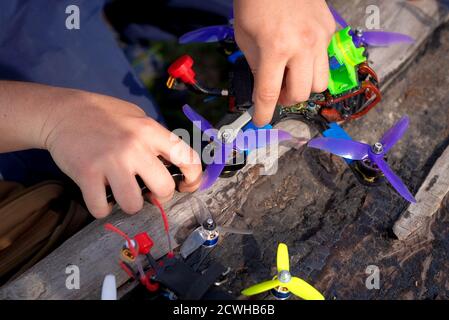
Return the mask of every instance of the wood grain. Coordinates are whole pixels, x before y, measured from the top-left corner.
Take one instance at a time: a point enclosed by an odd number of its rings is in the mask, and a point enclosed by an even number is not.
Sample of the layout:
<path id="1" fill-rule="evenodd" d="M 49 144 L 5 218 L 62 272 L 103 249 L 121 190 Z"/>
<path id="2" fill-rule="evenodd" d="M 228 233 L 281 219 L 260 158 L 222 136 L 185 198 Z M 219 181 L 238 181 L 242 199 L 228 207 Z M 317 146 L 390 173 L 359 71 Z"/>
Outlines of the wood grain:
<path id="1" fill-rule="evenodd" d="M 442 202 L 449 192 L 449 148 L 447 148 L 435 163 L 424 182 L 421 186 L 416 196 L 417 203 L 409 206 L 406 212 L 404 212 L 395 224 L 393 230 L 398 239 L 404 240 L 422 228 L 440 208 Z"/>

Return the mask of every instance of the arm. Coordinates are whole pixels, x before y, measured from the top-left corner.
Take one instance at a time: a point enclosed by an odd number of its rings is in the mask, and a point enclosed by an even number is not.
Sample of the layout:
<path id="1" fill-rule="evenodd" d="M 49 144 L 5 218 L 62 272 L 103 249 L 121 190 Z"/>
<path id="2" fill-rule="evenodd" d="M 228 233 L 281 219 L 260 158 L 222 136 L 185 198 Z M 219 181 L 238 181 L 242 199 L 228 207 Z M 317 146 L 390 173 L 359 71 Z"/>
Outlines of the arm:
<path id="1" fill-rule="evenodd" d="M 151 118 L 146 117 L 145 113 L 136 105 L 111 97 L 82 91 L 28 83 L 0 81 L 0 152 L 6 152 L 34 148 L 47 149 L 61 170 L 76 182 L 80 187 L 88 209 L 95 217 L 100 218 L 110 213 L 110 206 L 106 201 L 105 186 L 110 185 L 116 200 L 123 210 L 128 213 L 134 213 L 140 210 L 143 204 L 143 197 L 134 175 L 139 175 L 155 197 L 164 203 L 173 196 L 175 184 L 170 174 L 157 156 L 162 156 L 180 168 L 186 179 L 180 184 L 180 191 L 192 192 L 199 186 L 202 169 L 198 155 L 180 139 Z"/>
<path id="2" fill-rule="evenodd" d="M 312 92 L 322 92 L 326 90 L 329 76 L 329 69 L 327 49 L 335 29 L 335 22 L 324 0 L 234 0 L 235 16 L 235 29 L 236 41 L 244 53 L 253 72 L 255 81 L 253 99 L 256 108 L 253 122 L 260 127 L 271 121 L 276 104 L 291 105 L 307 100 Z"/>

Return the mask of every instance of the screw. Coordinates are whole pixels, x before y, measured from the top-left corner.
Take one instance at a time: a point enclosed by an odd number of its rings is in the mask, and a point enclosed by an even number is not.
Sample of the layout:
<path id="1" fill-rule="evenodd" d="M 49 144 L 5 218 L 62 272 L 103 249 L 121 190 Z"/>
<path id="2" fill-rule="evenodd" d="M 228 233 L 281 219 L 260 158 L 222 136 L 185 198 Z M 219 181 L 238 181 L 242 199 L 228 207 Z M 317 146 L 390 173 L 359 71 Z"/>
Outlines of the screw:
<path id="1" fill-rule="evenodd" d="M 372 147 L 372 149 L 373 153 L 377 154 L 381 154 L 384 150 L 382 143 L 379 142 L 375 143 Z"/>
<path id="2" fill-rule="evenodd" d="M 224 142 L 228 142 L 229 138 L 230 140 L 231 134 L 229 131 L 224 131 L 222 134 L 222 138 Z"/>
<path id="3" fill-rule="evenodd" d="M 208 218 L 203 224 L 204 229 L 209 230 L 207 231 L 211 231 L 215 230 L 216 226 L 215 222 L 212 218 Z"/>
<path id="4" fill-rule="evenodd" d="M 291 275 L 289 271 L 284 270 L 280 272 L 278 276 L 279 281 L 283 283 L 287 283 L 290 282 L 291 278 Z"/>
<path id="5" fill-rule="evenodd" d="M 364 32 L 363 33 L 363 29 L 359 27 L 355 29 L 355 35 L 358 37 L 362 37 Z"/>

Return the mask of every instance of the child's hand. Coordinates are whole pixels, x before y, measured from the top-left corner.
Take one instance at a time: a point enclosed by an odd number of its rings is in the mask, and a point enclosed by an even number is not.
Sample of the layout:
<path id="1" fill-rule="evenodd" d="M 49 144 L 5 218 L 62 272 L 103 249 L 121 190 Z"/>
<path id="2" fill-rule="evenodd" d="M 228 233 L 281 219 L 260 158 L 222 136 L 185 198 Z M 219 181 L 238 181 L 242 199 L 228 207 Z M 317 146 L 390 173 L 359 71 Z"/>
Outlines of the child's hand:
<path id="1" fill-rule="evenodd" d="M 139 175 L 155 197 L 161 202 L 165 202 L 172 198 L 175 188 L 175 181 L 157 156 L 161 156 L 180 168 L 184 175 L 184 180 L 179 187 L 182 192 L 190 192 L 197 189 L 201 181 L 202 168 L 199 155 L 178 137 L 150 118 L 136 105 L 110 97 L 87 92 L 67 91 L 60 89 L 64 94 L 66 100 L 55 108 L 42 130 L 43 147 L 47 148 L 60 168 L 80 186 L 89 211 L 97 218 L 105 217 L 112 210 L 106 200 L 105 185 L 110 185 L 116 201 L 125 212 L 132 214 L 140 210 L 143 205 L 143 199 L 135 175 Z"/>
<path id="2" fill-rule="evenodd" d="M 322 92 L 327 89 L 329 74 L 329 67 L 327 49 L 336 27 L 335 22 L 324 0 L 234 0 L 235 16 L 235 29 L 236 41 L 244 53 L 253 72 L 255 80 L 253 99 L 256 109 L 253 121 L 258 126 L 266 125 L 271 121 L 276 104 L 291 105 L 307 100 L 311 92 Z"/>

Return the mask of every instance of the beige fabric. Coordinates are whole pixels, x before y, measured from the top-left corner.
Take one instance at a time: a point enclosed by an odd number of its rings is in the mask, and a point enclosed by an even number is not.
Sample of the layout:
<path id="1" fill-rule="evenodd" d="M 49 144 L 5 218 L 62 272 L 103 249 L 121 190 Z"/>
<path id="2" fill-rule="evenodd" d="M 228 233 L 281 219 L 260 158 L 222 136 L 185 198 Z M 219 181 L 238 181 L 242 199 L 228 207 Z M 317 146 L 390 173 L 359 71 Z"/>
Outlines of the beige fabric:
<path id="1" fill-rule="evenodd" d="M 0 282 L 5 281 L 5 277 L 17 276 L 37 262 L 46 255 L 61 241 L 69 237 L 81 228 L 86 222 L 88 218 L 88 212 L 77 203 L 66 198 L 64 194 L 64 186 L 56 181 L 48 181 L 26 188 L 16 183 L 0 181 Z"/>

